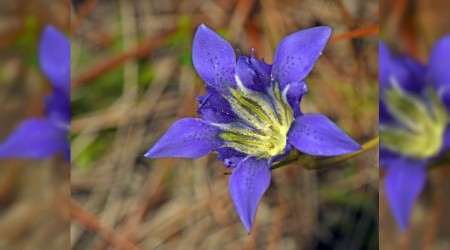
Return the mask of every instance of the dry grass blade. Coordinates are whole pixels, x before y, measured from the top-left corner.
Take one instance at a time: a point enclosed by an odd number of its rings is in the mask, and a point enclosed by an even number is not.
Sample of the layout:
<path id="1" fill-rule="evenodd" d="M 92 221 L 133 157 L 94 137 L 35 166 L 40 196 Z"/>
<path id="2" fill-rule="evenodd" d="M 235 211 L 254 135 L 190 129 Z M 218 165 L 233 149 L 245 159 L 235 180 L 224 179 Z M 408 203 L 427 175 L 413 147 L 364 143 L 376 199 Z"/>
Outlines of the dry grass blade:
<path id="1" fill-rule="evenodd" d="M 72 38 L 77 32 L 79 27 L 82 22 L 86 17 L 89 13 L 94 7 L 98 0 L 86 0 L 80 8 L 76 16 L 75 21 L 72 22 L 71 32 Z"/>
<path id="2" fill-rule="evenodd" d="M 378 35 L 379 33 L 379 25 L 375 25 L 373 26 L 368 28 L 357 30 L 352 31 L 340 34 L 334 35 L 330 38 L 330 42 L 339 41 L 337 40 L 352 39 L 357 38 L 364 37 L 368 35 Z"/>
<path id="3" fill-rule="evenodd" d="M 171 36 L 174 32 L 174 30 L 170 30 L 159 34 L 155 37 L 150 38 L 138 45 L 137 47 L 123 53 L 103 60 L 90 67 L 83 72 L 75 76 L 72 80 L 72 86 L 88 84 L 93 81 L 97 78 L 111 71 L 124 64 L 127 60 L 137 59 L 141 57 L 147 56 L 154 50 L 161 47 L 165 42 L 169 36 Z"/>
<path id="4" fill-rule="evenodd" d="M 71 199 L 71 217 L 76 221 L 90 230 L 96 233 L 101 236 L 106 240 L 119 249 L 130 250 L 139 250 L 142 248 L 137 247 L 134 243 L 120 234 L 112 230 L 101 224 L 96 217 L 90 214 L 81 207 L 75 200 Z"/>

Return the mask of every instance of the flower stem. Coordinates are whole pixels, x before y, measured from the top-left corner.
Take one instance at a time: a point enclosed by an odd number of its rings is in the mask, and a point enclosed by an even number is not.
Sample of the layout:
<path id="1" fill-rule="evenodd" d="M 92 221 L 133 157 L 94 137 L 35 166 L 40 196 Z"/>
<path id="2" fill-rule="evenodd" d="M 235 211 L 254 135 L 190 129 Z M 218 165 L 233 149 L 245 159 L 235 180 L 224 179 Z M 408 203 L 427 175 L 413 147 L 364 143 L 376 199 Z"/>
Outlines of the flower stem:
<path id="1" fill-rule="evenodd" d="M 307 169 L 320 169 L 330 167 L 336 164 L 352 158 L 368 151 L 378 146 L 379 142 L 379 138 L 378 136 L 363 144 L 361 150 L 349 154 L 333 157 L 325 158 L 321 158 L 316 160 L 312 162 L 312 165 L 306 163 L 303 167 Z"/>
<path id="2" fill-rule="evenodd" d="M 450 163 L 449 165 L 450 159 L 450 152 L 448 152 L 444 154 L 443 155 L 437 162 L 432 163 L 428 166 L 428 170 L 432 170 L 445 167 L 450 167 Z"/>
<path id="3" fill-rule="evenodd" d="M 269 170 L 273 170 L 289 164 L 294 162 L 298 162 L 300 166 L 301 166 L 307 169 L 321 169 L 325 168 L 330 167 L 336 164 L 352 158 L 376 147 L 379 143 L 379 138 L 378 136 L 363 144 L 361 150 L 349 154 L 333 157 L 328 157 L 320 158 L 304 154 L 300 154 L 296 151 L 296 155 L 292 154 L 285 160 L 281 162 L 274 164 Z"/>
<path id="4" fill-rule="evenodd" d="M 271 166 L 270 170 L 273 170 L 289 164 L 295 162 L 299 159 L 300 155 L 300 153 L 298 151 L 294 150 L 292 154 L 288 156 L 288 158 L 283 161 L 277 163 Z"/>

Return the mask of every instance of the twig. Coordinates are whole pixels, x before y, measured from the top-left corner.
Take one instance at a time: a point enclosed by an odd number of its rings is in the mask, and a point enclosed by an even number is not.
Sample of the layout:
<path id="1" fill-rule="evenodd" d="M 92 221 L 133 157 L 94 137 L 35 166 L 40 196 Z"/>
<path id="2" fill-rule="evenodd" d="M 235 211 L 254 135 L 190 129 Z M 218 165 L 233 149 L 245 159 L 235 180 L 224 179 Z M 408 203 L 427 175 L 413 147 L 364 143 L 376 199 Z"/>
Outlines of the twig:
<path id="1" fill-rule="evenodd" d="M 344 161 L 352 158 L 378 146 L 379 142 L 379 137 L 375 137 L 362 145 L 362 149 L 358 151 L 348 154 L 336 157 L 327 158 L 323 159 L 317 160 L 318 164 L 316 164 L 310 168 L 308 166 L 304 166 L 305 168 L 314 169 L 330 166 L 331 166 Z"/>
<path id="2" fill-rule="evenodd" d="M 103 75 L 113 70 L 129 60 L 141 57 L 146 56 L 154 50 L 163 46 L 167 38 L 173 34 L 177 30 L 172 29 L 162 33 L 154 37 L 148 39 L 143 42 L 136 47 L 119 55 L 115 55 L 100 62 L 95 65 L 88 67 L 88 69 L 73 78 L 72 82 L 72 86 L 82 85 L 86 84 Z"/>
<path id="3" fill-rule="evenodd" d="M 362 149 L 358 151 L 348 154 L 340 156 L 320 159 L 315 159 L 311 156 L 299 157 L 301 156 L 294 157 L 273 165 L 269 170 L 273 170 L 281 167 L 293 162 L 300 161 L 302 167 L 309 169 L 320 169 L 332 166 L 336 164 L 346 160 L 352 158 L 369 150 L 379 145 L 379 137 L 376 137 L 362 145 Z"/>
<path id="4" fill-rule="evenodd" d="M 139 250 L 142 249 L 138 247 L 132 242 L 127 238 L 110 229 L 105 226 L 93 215 L 89 213 L 85 210 L 73 199 L 71 199 L 71 218 L 77 221 L 89 230 L 99 235 L 106 240 L 119 249 L 130 250 Z"/>
<path id="5" fill-rule="evenodd" d="M 379 26 L 378 24 L 368 28 L 356 30 L 340 34 L 332 36 L 330 39 L 330 42 L 334 42 L 340 40 L 346 39 L 350 39 L 357 38 L 369 35 L 378 35 L 379 33 Z"/>
<path id="6" fill-rule="evenodd" d="M 81 6 L 77 15 L 74 22 L 72 23 L 71 30 L 71 36 L 73 37 L 77 31 L 79 27 L 82 22 L 91 11 L 97 2 L 97 0 L 86 0 L 88 1 L 84 2 L 82 6 Z"/>

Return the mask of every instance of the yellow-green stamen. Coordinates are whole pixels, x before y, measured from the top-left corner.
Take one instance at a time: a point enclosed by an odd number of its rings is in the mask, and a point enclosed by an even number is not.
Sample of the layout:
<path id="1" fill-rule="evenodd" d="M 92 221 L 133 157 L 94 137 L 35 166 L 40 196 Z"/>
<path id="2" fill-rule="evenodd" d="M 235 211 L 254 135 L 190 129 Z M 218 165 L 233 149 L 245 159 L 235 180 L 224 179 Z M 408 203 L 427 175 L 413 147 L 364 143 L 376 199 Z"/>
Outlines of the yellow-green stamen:
<path id="1" fill-rule="evenodd" d="M 267 90 L 268 94 L 263 94 L 246 88 L 242 83 L 238 77 L 236 77 L 237 88 L 230 88 L 230 95 L 224 96 L 230 104 L 233 111 L 242 121 L 241 123 L 227 124 L 215 124 L 224 130 L 219 136 L 226 142 L 224 146 L 233 148 L 245 154 L 262 158 L 269 158 L 281 154 L 285 148 L 288 131 L 293 119 L 293 112 L 287 101 L 286 97 L 287 87 L 283 93 L 280 93 L 278 84 L 275 84 Z"/>
<path id="2" fill-rule="evenodd" d="M 434 156 L 439 153 L 443 143 L 443 137 L 448 120 L 447 110 L 433 90 L 427 90 L 427 101 L 420 98 L 397 89 L 390 89 L 385 92 L 387 108 L 397 120 L 401 123 L 402 127 L 386 126 L 380 128 L 381 132 L 380 139 L 383 146 L 397 153 L 417 159 L 425 159 Z"/>

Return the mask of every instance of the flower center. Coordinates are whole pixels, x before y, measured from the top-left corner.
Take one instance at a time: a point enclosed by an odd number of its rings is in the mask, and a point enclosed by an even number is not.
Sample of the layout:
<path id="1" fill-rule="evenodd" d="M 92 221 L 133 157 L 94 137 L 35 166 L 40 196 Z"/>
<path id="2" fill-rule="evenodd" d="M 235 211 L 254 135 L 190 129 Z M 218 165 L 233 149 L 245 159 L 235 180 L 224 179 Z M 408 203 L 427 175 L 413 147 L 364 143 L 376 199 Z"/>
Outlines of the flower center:
<path id="1" fill-rule="evenodd" d="M 400 126 L 386 126 L 380 128 L 381 132 L 380 138 L 383 146 L 393 151 L 403 155 L 418 159 L 425 159 L 433 156 L 440 152 L 443 142 L 443 137 L 445 129 L 447 125 L 448 119 L 447 113 L 445 107 L 439 99 L 435 92 L 431 89 L 426 92 L 427 96 L 426 100 L 407 93 L 399 89 L 394 89 L 386 90 L 385 95 L 388 109 L 398 122 Z"/>
<path id="2" fill-rule="evenodd" d="M 230 95 L 224 97 L 230 104 L 232 109 L 241 120 L 230 124 L 216 124 L 224 131 L 219 135 L 225 142 L 224 146 L 229 147 L 246 154 L 260 158 L 269 158 L 283 153 L 286 145 L 287 134 L 293 119 L 293 112 L 287 101 L 286 96 L 288 88 L 287 86 L 282 94 L 277 83 L 268 88 L 266 93 L 262 93 L 251 90 L 245 87 L 236 75 L 237 88 L 230 88 Z"/>

